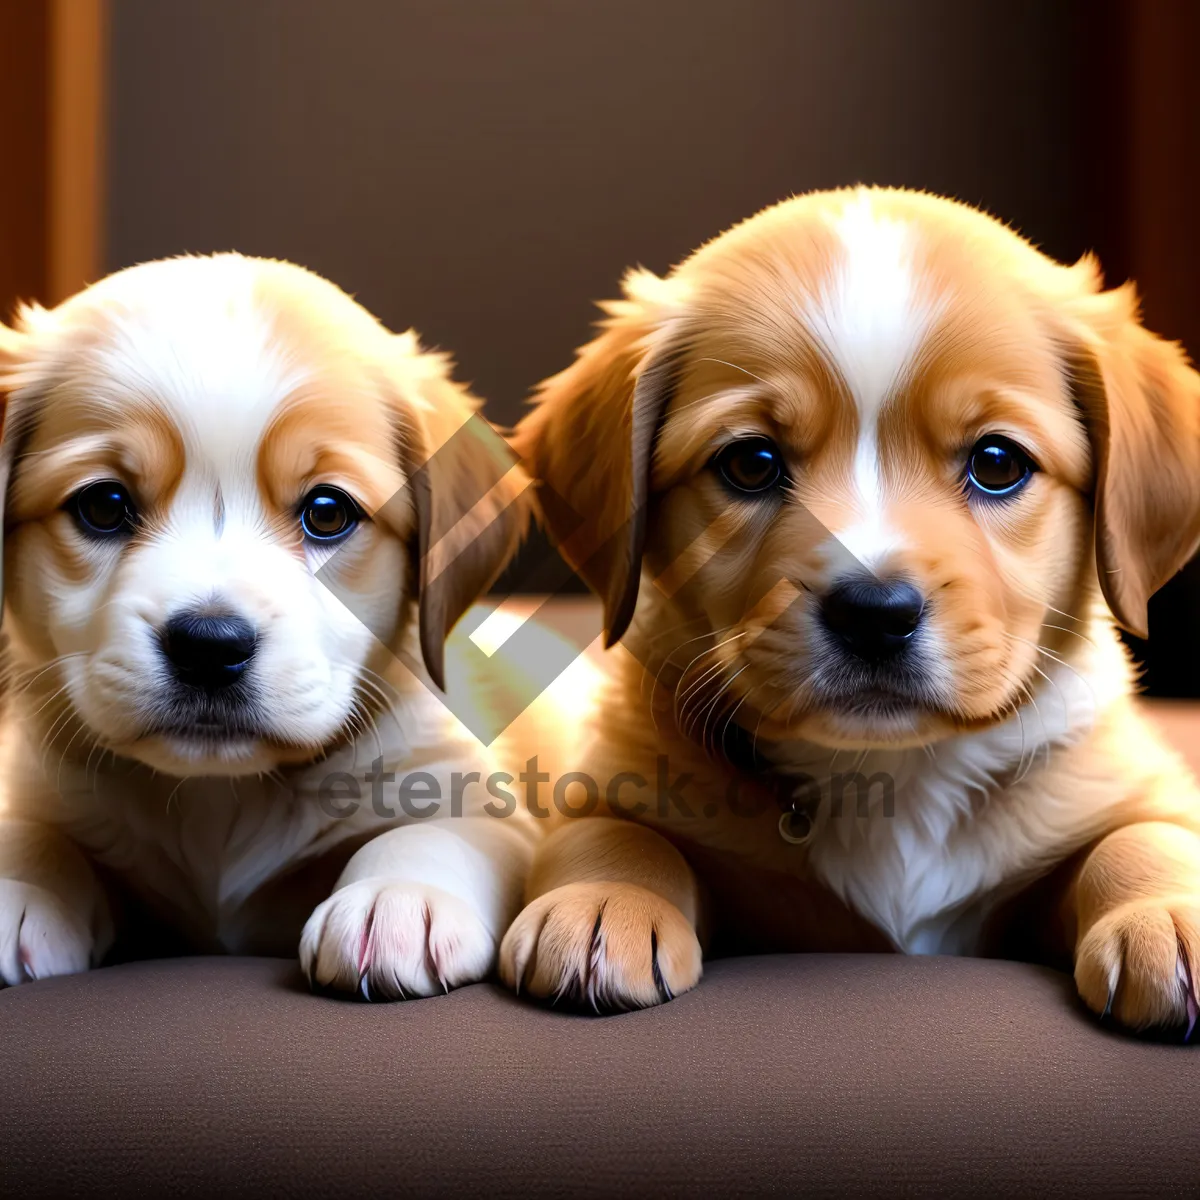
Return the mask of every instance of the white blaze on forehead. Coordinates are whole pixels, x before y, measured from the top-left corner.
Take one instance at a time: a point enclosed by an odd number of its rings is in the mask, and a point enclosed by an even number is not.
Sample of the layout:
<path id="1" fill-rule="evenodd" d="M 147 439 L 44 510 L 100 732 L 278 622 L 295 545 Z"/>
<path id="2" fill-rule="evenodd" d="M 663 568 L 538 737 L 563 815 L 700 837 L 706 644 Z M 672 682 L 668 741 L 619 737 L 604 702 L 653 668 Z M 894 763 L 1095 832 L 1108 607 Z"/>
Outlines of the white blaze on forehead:
<path id="1" fill-rule="evenodd" d="M 163 410 L 183 438 L 189 475 L 198 470 L 230 492 L 254 478 L 253 465 L 261 437 L 280 404 L 304 379 L 304 371 L 287 359 L 255 294 L 254 266 L 248 259 L 221 257 L 170 260 L 134 270 L 128 276 L 153 271 L 162 275 L 151 287 L 137 286 L 131 302 L 117 293 L 115 309 L 120 312 L 113 340 L 102 353 L 112 384 Z M 138 294 L 153 296 L 153 303 L 138 303 Z"/>
<path id="2" fill-rule="evenodd" d="M 859 433 L 853 468 L 862 521 L 837 536 L 864 565 L 872 566 L 895 548 L 895 537 L 888 531 L 883 512 L 877 432 L 881 408 L 906 376 L 935 316 L 934 306 L 918 288 L 913 265 L 913 229 L 906 223 L 876 212 L 869 192 L 856 196 L 832 222 L 843 251 L 832 276 L 818 295 L 806 306 L 805 317 L 828 362 L 844 382 L 859 413 Z"/>
<path id="3" fill-rule="evenodd" d="M 917 293 L 913 270 L 913 231 L 907 223 L 874 212 L 869 193 L 855 198 L 833 221 L 843 251 L 834 273 L 806 314 L 830 363 L 837 369 L 858 406 L 864 427 L 873 426 L 884 402 L 907 369 L 929 326 L 930 304 Z"/>

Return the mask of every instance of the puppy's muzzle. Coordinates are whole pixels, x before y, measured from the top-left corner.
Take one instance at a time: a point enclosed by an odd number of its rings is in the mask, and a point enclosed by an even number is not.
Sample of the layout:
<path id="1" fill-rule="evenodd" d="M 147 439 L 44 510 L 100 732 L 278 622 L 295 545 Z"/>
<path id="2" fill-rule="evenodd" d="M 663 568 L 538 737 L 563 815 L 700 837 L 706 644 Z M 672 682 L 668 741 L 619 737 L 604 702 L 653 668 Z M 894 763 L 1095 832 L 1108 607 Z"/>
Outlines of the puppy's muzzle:
<path id="1" fill-rule="evenodd" d="M 257 642 L 256 631 L 249 621 L 234 615 L 209 616 L 184 612 L 171 617 L 163 628 L 161 642 L 163 652 L 175 677 L 181 683 L 210 693 L 231 686 L 243 676 L 255 653 Z"/>
<path id="2" fill-rule="evenodd" d="M 924 611 L 924 597 L 913 584 L 902 581 L 854 580 L 842 583 L 824 596 L 820 604 L 820 615 L 824 625 L 845 650 L 864 662 L 877 663 L 896 658 L 907 649 L 920 625 Z"/>

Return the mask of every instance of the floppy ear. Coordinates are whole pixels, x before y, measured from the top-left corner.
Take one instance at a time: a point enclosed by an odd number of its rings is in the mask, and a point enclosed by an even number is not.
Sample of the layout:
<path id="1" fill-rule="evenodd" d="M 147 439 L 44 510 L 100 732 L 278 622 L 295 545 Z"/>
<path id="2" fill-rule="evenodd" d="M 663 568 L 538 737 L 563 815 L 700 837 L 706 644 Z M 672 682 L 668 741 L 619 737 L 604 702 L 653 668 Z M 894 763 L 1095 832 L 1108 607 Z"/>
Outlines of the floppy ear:
<path id="1" fill-rule="evenodd" d="M 2 541 L 7 495 L 15 454 L 16 432 L 10 419 L 10 394 L 27 381 L 23 372 L 26 366 L 28 334 L 0 323 L 0 621 L 3 617 L 4 580 L 3 575 L 4 559 Z"/>
<path id="2" fill-rule="evenodd" d="M 415 383 L 417 396 L 403 448 L 418 530 L 419 636 L 425 667 L 436 686 L 444 689 L 444 644 L 449 633 L 471 604 L 491 585 L 514 555 L 526 530 L 532 505 L 528 495 L 528 480 L 506 442 L 478 412 L 479 402 L 448 377 L 445 359 L 426 353 L 420 355 L 426 367 L 434 367 Z"/>
<path id="3" fill-rule="evenodd" d="M 578 351 L 575 363 L 539 386 L 534 409 L 517 425 L 512 442 L 538 484 L 537 499 L 542 519 L 559 551 L 604 603 L 605 646 L 612 646 L 627 629 L 636 604 L 644 546 L 652 455 L 658 427 L 673 390 L 679 352 L 676 328 L 682 315 L 677 284 L 646 271 L 633 271 L 622 281 L 626 299 L 601 305 L 607 314 L 598 337 Z"/>
<path id="4" fill-rule="evenodd" d="M 1150 596 L 1185 565 L 1200 544 L 1200 378 L 1179 346 L 1149 333 L 1140 323 L 1137 298 L 1132 284 L 1082 298 L 1076 310 L 1076 389 L 1093 448 L 1097 571 L 1103 595 L 1119 624 L 1139 637 L 1147 636 L 1147 607 Z"/>

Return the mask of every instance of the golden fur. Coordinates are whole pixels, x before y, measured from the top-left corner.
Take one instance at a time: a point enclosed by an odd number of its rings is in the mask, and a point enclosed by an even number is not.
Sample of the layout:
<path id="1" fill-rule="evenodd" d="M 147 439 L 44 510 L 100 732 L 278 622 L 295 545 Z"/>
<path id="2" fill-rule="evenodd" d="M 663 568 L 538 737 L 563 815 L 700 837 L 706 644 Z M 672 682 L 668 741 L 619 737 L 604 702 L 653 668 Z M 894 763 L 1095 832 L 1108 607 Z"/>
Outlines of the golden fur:
<path id="1" fill-rule="evenodd" d="M 1131 704 L 1132 676 L 1112 619 L 1144 635 L 1147 599 L 1192 555 L 1200 538 L 1200 380 L 1179 349 L 1144 330 L 1130 286 L 1104 292 L 1095 260 L 1058 265 L 995 220 L 953 201 L 904 191 L 857 189 L 801 196 L 766 210 L 702 247 L 664 278 L 637 270 L 576 363 L 545 383 L 514 441 L 540 486 L 544 519 L 563 552 L 604 600 L 611 675 L 581 767 L 600 780 L 691 776 L 689 801 L 608 791 L 597 819 L 569 822 L 539 848 L 523 912 L 507 935 L 500 962 L 508 982 L 542 995 L 576 993 L 601 1008 L 652 1004 L 698 982 L 702 939 L 741 947 L 1019 953 L 1070 960 L 1084 1001 L 1134 1029 L 1193 1018 L 1200 948 L 1200 797 L 1184 766 L 1142 725 Z M 921 702 L 858 705 L 844 662 L 830 660 L 819 628 L 818 601 L 853 569 L 912 580 L 924 596 Z M 751 435 L 773 439 L 786 466 L 788 486 L 767 502 L 732 499 L 711 465 L 723 446 Z M 965 461 L 977 439 L 998 434 L 1017 442 L 1037 465 L 1025 488 L 1003 504 L 965 491 Z M 879 797 L 832 794 L 839 772 L 895 781 L 894 811 L 879 812 Z M 817 791 L 816 805 L 797 800 L 798 779 Z"/>
<path id="2" fill-rule="evenodd" d="M 220 254 L 146 264 L 112 276 L 51 311 L 27 307 L 13 329 L 0 326 L 0 389 L 8 398 L 4 446 L 6 606 L 11 675 L 0 813 L 0 982 L 9 984 L 86 968 L 135 923 L 127 914 L 148 908 L 185 948 L 294 953 L 315 983 L 380 998 L 428 994 L 487 974 L 518 901 L 534 833 L 526 813 L 496 821 L 482 815 L 483 787 L 467 788 L 460 820 L 412 820 L 362 804 L 343 820 L 321 795 L 334 773 L 362 782 L 374 758 L 395 777 L 420 769 L 450 798 L 456 774 L 488 769 L 495 761 L 433 693 L 447 673 L 442 644 L 466 608 L 502 569 L 525 528 L 527 479 L 477 416 L 478 402 L 451 379 L 445 358 L 423 351 L 412 333 L 394 335 L 330 283 L 289 264 Z M 254 702 L 217 729 L 177 713 L 195 698 L 171 681 L 162 630 L 178 611 L 239 615 L 258 637 L 248 676 Z M 340 549 L 330 550 L 301 531 L 302 500 L 316 486 L 341 488 L 367 514 Z M 108 479 L 122 484 L 137 504 L 137 522 L 119 537 L 91 537 L 70 508 L 81 487 Z"/>

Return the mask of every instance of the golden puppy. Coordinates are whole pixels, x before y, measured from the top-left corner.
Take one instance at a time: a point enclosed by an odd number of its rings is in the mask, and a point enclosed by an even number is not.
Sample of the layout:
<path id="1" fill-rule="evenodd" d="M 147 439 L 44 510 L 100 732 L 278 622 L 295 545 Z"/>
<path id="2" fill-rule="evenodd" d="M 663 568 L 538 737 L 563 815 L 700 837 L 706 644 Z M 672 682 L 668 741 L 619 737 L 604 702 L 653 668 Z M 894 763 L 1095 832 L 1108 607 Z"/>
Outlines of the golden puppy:
<path id="1" fill-rule="evenodd" d="M 230 254 L 155 262 L 118 273 L 52 310 L 24 309 L 16 329 L 0 328 L 0 357 L 8 406 L 5 435 L 7 628 L 12 664 L 0 822 L 0 980 L 7 984 L 81 970 L 98 961 L 131 912 L 147 912 L 194 949 L 293 954 L 303 928 L 302 963 L 314 983 L 376 997 L 422 996 L 484 976 L 518 904 L 532 843 L 529 815 L 484 816 L 486 753 L 429 687 L 443 678 L 443 638 L 504 565 L 523 528 L 522 479 L 440 357 L 422 352 L 413 334 L 393 335 L 333 285 L 295 266 Z"/>
<path id="2" fill-rule="evenodd" d="M 1084 1001 L 1132 1028 L 1193 1021 L 1200 966 L 1200 797 L 1184 766 L 1146 728 L 1131 705 L 1132 675 L 1113 623 L 1145 633 L 1147 598 L 1193 554 L 1200 536 L 1200 379 L 1177 348 L 1142 329 L 1131 288 L 1103 292 L 1096 262 L 1057 265 L 993 219 L 946 199 L 901 191 L 857 189 L 797 197 L 763 212 L 701 248 L 664 279 L 635 271 L 596 339 L 548 383 L 517 433 L 517 447 L 542 485 L 544 515 L 562 550 L 604 600 L 609 643 L 626 634 L 584 763 L 603 819 L 567 822 L 537 851 L 524 910 L 504 939 L 500 966 L 508 982 L 540 996 L 573 994 L 607 1009 L 653 1004 L 696 984 L 704 936 L 741 948 L 1021 954 L 1071 962 Z"/>

